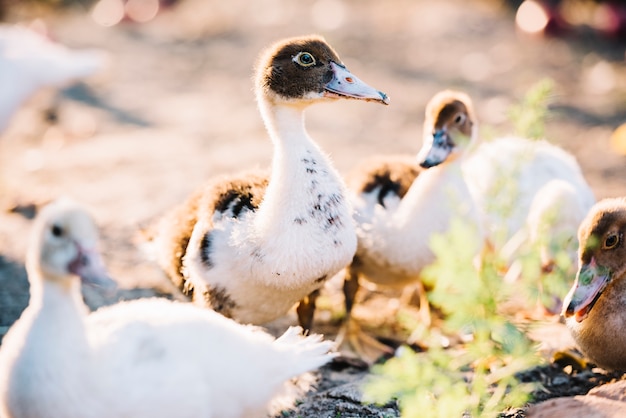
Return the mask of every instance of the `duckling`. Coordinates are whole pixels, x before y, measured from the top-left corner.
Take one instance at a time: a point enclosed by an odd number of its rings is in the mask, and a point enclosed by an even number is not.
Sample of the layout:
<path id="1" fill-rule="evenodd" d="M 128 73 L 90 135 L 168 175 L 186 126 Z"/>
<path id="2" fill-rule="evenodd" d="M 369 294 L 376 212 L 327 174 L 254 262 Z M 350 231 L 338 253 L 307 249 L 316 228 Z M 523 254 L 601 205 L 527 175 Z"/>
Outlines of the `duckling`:
<path id="1" fill-rule="evenodd" d="M 499 248 L 503 247 L 517 234 L 523 233 L 523 240 L 535 241 L 546 234 L 546 227 L 550 233 L 560 236 L 567 235 L 571 246 L 575 248 L 575 235 L 579 224 L 595 201 L 593 192 L 583 176 L 582 171 L 574 156 L 545 140 L 533 140 L 512 136 L 502 137 L 480 143 L 475 131 L 466 141 L 451 145 L 456 152 L 467 155 L 462 164 L 461 174 L 464 178 L 491 244 Z M 470 117 L 473 126 L 477 126 L 473 104 L 466 94 L 459 92 L 449 93 L 471 110 L 460 118 Z M 444 151 L 438 157 L 431 160 L 432 167 L 456 154 Z"/>
<path id="2" fill-rule="evenodd" d="M 320 336 L 303 337 L 299 328 L 291 327 L 277 340 L 257 327 L 242 325 L 215 312 L 189 304 L 155 298 L 123 302 L 89 313 L 81 298 L 80 283 L 100 286 L 104 290 L 114 288 L 114 282 L 107 275 L 97 249 L 98 231 L 92 218 L 82 207 L 68 200 L 59 200 L 45 207 L 36 219 L 27 256 L 27 270 L 31 288 L 30 304 L 4 338 L 0 351 L 0 415 L 6 418 L 39 417 L 94 418 L 103 417 L 265 417 L 267 404 L 288 379 L 319 367 L 332 359 L 334 354 L 328 352 L 333 342 L 322 342 Z"/>
<path id="3" fill-rule="evenodd" d="M 367 352 L 387 351 L 361 332 L 359 326 L 350 316 L 361 277 L 377 285 L 400 287 L 418 283 L 422 269 L 433 262 L 435 257 L 430 248 L 430 238 L 433 234 L 447 232 L 452 217 L 462 217 L 478 227 L 482 224 L 462 172 L 462 164 L 466 157 L 465 148 L 477 134 L 477 125 L 468 96 L 457 92 L 443 91 L 433 97 L 426 107 L 424 127 L 423 145 L 417 156 L 417 162 L 397 165 L 393 160 L 387 163 L 395 165 L 395 174 L 391 170 L 381 171 L 381 164 L 360 166 L 350 174 L 348 182 L 352 195 L 357 227 L 358 247 L 353 261 L 346 271 L 344 281 L 344 290 L 347 316 L 338 342 L 343 344 L 343 339 L 356 350 L 358 354 L 368 356 Z M 422 299 L 422 308 L 427 303 Z M 483 233 L 478 229 L 478 236 Z"/>
<path id="4" fill-rule="evenodd" d="M 262 324 L 278 318 L 299 302 L 298 315 L 300 324 L 308 330 L 311 326 L 315 299 L 321 286 L 350 262 L 356 249 L 356 235 L 352 218 L 352 209 L 347 199 L 344 182 L 328 158 L 304 129 L 304 111 L 310 104 L 338 99 L 356 99 L 388 104 L 389 97 L 361 81 L 349 71 L 329 44 L 320 36 L 304 36 L 281 41 L 268 48 L 261 56 L 257 66 L 255 88 L 259 109 L 274 147 L 271 173 L 246 173 L 214 180 L 165 217 L 150 234 L 156 249 L 156 258 L 171 280 L 197 303 L 243 323 Z"/>
<path id="5" fill-rule="evenodd" d="M 50 86 L 59 87 L 71 81 L 89 76 L 102 69 L 109 59 L 103 51 L 93 50 L 73 50 L 63 45 L 52 41 L 41 33 L 31 28 L 17 25 L 0 25 L 0 92 L 0 133 L 7 128 L 10 118 L 23 102 L 41 88 Z"/>
<path id="6" fill-rule="evenodd" d="M 626 231 L 626 198 L 612 198 L 601 200 L 593 206 L 581 224 L 578 233 L 579 248 L 578 253 L 578 270 L 574 284 L 565 299 L 562 313 L 571 334 L 583 353 L 593 363 L 605 369 L 626 371 L 626 333 L 624 327 L 626 323 L 626 250 L 624 239 Z"/>
<path id="7" fill-rule="evenodd" d="M 559 147 L 544 140 L 533 140 L 517 137 L 505 137 L 481 143 L 464 164 L 463 172 L 475 202 L 484 214 L 489 235 L 495 246 L 501 248 L 508 245 L 505 252 L 512 261 L 518 245 L 512 243 L 534 242 L 547 237 L 549 241 L 542 247 L 544 267 L 553 263 L 552 248 L 565 246 L 569 250 L 572 262 L 575 262 L 576 232 L 580 223 L 595 201 L 595 196 L 574 156 Z"/>
<path id="8" fill-rule="evenodd" d="M 344 289 L 349 320 L 360 275 L 377 285 L 404 286 L 418 282 L 422 269 L 434 261 L 434 255 L 430 249 L 430 238 L 433 234 L 447 232 L 452 217 L 460 217 L 477 229 L 477 256 L 483 251 L 493 250 L 502 251 L 512 264 L 519 253 L 519 242 L 542 239 L 549 230 L 548 236 L 561 242 L 569 240 L 571 248 L 578 225 L 595 199 L 574 157 L 548 142 L 509 137 L 501 138 L 479 144 L 477 119 L 471 98 L 463 92 L 448 90 L 436 93 L 426 107 L 422 147 L 418 155 L 418 163 L 424 170 L 417 175 L 404 195 L 389 193 L 382 202 L 376 196 L 382 190 L 393 190 L 382 182 L 375 188 L 376 170 L 352 174 L 360 181 L 349 183 L 354 193 L 355 220 L 357 224 L 358 246 L 356 255 L 345 276 Z M 553 242 L 549 241 L 543 250 L 546 266 L 551 263 Z M 348 320 L 346 329 L 356 329 L 357 341 L 365 339 L 352 321 Z M 428 306 L 422 295 L 422 306 Z"/>

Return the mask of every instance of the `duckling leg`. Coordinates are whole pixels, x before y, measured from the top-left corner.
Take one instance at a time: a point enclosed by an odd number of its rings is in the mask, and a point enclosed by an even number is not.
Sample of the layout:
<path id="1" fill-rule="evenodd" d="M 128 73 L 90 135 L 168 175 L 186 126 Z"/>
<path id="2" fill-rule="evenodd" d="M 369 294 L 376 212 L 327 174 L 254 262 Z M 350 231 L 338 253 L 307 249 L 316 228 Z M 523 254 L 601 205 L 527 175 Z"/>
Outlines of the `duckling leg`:
<path id="1" fill-rule="evenodd" d="M 400 299 L 400 306 L 405 306 L 415 305 L 415 300 L 418 304 L 418 316 L 421 323 L 425 325 L 425 327 L 430 327 L 432 323 L 430 304 L 428 300 L 427 290 L 422 281 L 419 280 L 413 285 L 408 286 L 403 289 Z"/>
<path id="2" fill-rule="evenodd" d="M 302 300 L 300 301 L 296 310 L 297 312 L 299 324 L 306 332 L 310 331 L 312 326 L 316 305 L 316 300 L 320 294 L 320 290 L 316 289 L 307 296 Z"/>
<path id="3" fill-rule="evenodd" d="M 353 262 L 345 271 L 343 290 L 345 298 L 346 317 L 342 326 L 338 333 L 335 343 L 338 349 L 344 348 L 355 353 L 360 358 L 370 363 L 374 362 L 383 355 L 388 354 L 393 354 L 393 348 L 382 343 L 375 338 L 368 335 L 361 328 L 358 322 L 352 315 L 352 311 L 357 293 L 360 287 L 358 280 L 358 271 Z"/>

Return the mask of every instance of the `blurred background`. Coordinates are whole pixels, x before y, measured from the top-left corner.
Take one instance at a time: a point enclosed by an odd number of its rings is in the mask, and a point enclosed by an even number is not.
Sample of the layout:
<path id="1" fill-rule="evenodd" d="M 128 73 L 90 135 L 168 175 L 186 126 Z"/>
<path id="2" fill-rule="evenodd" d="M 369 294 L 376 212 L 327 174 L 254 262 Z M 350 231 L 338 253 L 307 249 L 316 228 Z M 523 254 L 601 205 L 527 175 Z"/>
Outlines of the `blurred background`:
<path id="1" fill-rule="evenodd" d="M 91 206 L 104 229 L 106 256 L 114 276 L 129 286 L 167 286 L 160 272 L 135 248 L 133 239 L 138 228 L 178 203 L 210 176 L 270 164 L 272 150 L 256 108 L 251 78 L 256 57 L 265 46 L 283 37 L 314 33 L 325 36 L 354 75 L 391 96 L 391 106 L 346 101 L 314 106 L 307 113 L 307 128 L 343 174 L 372 154 L 404 153 L 414 155 L 420 147 L 424 105 L 439 90 L 449 88 L 465 90 L 474 99 L 484 138 L 510 133 L 509 110 L 533 85 L 549 77 L 554 84 L 546 137 L 576 155 L 598 198 L 626 195 L 626 55 L 626 5 L 621 1 L 388 0 L 384 2 L 373 0 L 96 0 L 0 0 L 0 18 L 4 26 L 19 24 L 35 29 L 49 40 L 76 50 L 95 49 L 107 54 L 101 68 L 92 75 L 58 88 L 41 89 L 20 106 L 0 136 L 0 204 L 2 208 L 69 195 Z M 22 263 L 29 221 L 4 212 L 0 216 L 0 252 L 7 267 L 12 259 L 19 267 Z M 34 60 L 31 67 L 45 75 L 51 68 Z"/>

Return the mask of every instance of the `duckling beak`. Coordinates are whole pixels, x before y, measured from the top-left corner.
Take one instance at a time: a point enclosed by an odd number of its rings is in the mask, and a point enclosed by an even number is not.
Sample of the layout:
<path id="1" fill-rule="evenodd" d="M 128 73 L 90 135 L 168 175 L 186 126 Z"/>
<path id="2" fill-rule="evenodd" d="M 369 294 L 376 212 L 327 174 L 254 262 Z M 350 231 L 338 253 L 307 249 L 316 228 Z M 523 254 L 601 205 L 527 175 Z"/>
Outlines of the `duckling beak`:
<path id="1" fill-rule="evenodd" d="M 448 158 L 452 151 L 453 147 L 446 129 L 441 129 L 434 132 L 431 140 L 426 140 L 423 145 L 417 156 L 419 165 L 424 168 L 430 168 L 438 165 L 444 162 Z"/>
<path id="2" fill-rule="evenodd" d="M 611 280 L 611 275 L 609 270 L 597 265 L 593 257 L 589 263 L 581 265 L 577 273 L 576 280 L 574 285 L 566 297 L 563 304 L 564 308 L 562 315 L 566 318 L 574 316 L 575 320 L 580 323 L 586 318 L 600 296 Z"/>
<path id="3" fill-rule="evenodd" d="M 117 287 L 116 282 L 110 278 L 105 268 L 101 257 L 97 251 L 90 249 L 86 249 L 77 244 L 78 253 L 75 259 L 69 264 L 69 271 L 74 274 L 80 277 L 82 282 L 86 284 L 101 288 L 108 292 L 114 291 Z"/>
<path id="4" fill-rule="evenodd" d="M 362 100 L 379 102 L 383 104 L 388 105 L 390 101 L 389 97 L 384 93 L 377 90 L 365 83 L 355 76 L 342 65 L 331 62 L 332 78 L 325 86 L 324 97 L 337 98 L 338 96 Z"/>

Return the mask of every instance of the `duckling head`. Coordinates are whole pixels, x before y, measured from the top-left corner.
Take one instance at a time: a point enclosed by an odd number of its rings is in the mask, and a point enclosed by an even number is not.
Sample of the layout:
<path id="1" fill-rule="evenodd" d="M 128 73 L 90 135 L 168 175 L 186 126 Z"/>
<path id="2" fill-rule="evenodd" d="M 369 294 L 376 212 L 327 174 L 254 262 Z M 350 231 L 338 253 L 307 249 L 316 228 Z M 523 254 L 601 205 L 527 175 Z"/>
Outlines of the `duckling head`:
<path id="1" fill-rule="evenodd" d="M 260 99 L 264 99 L 274 104 L 302 104 L 307 105 L 320 100 L 337 99 L 341 98 L 374 101 L 384 104 L 389 104 L 389 99 L 386 94 L 377 90 L 360 80 L 347 69 L 331 46 L 322 37 L 315 35 L 282 40 L 267 49 L 261 56 L 257 64 L 256 79 L 257 94 Z"/>
<path id="2" fill-rule="evenodd" d="M 426 107 L 423 139 L 423 145 L 417 156 L 418 162 L 422 168 L 430 168 L 446 162 L 452 161 L 467 150 L 477 135 L 477 122 L 470 97 L 464 93 L 456 91 L 447 90 L 438 93 L 430 100 Z"/>
<path id="3" fill-rule="evenodd" d="M 624 232 L 626 228 L 626 199 L 606 199 L 596 204 L 590 211 L 579 227 L 578 235 L 579 243 L 579 267 L 574 284 L 564 301 L 564 308 L 562 313 L 565 318 L 573 318 L 579 323 L 585 320 L 597 303 L 602 303 L 613 286 L 624 277 L 626 270 L 626 247 L 624 241 Z"/>
<path id="4" fill-rule="evenodd" d="M 60 199 L 44 207 L 35 222 L 30 247 L 27 258 L 29 271 L 38 271 L 44 279 L 52 281 L 66 287 L 70 287 L 76 275 L 80 277 L 83 282 L 110 290 L 115 287 L 115 282 L 108 277 L 97 248 L 98 240 L 98 232 L 95 222 L 86 210 L 82 207 L 68 199 Z"/>

